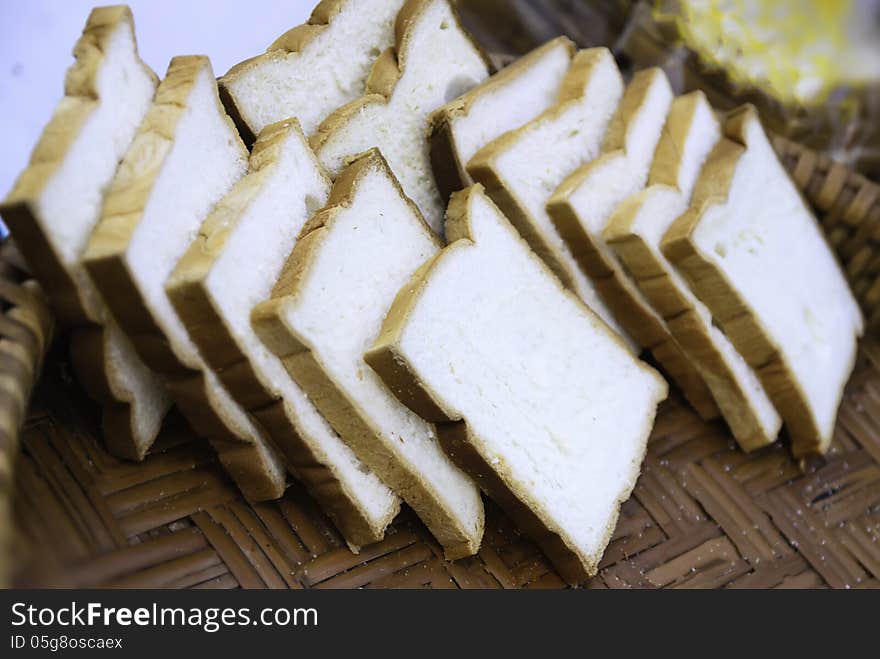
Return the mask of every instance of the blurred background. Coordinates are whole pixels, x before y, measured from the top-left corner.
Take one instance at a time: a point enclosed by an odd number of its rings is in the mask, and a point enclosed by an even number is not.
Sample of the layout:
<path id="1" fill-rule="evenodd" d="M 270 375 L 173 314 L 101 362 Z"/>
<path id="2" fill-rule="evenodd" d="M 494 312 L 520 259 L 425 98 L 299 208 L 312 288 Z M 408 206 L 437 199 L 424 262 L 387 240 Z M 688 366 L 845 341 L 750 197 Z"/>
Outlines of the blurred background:
<path id="1" fill-rule="evenodd" d="M 880 169 L 880 0 L 457 0 L 465 22 L 492 53 L 514 56 L 559 34 L 568 34 L 582 46 L 605 45 L 612 48 L 623 66 L 663 66 L 678 92 L 702 88 L 721 110 L 745 102 L 755 102 L 770 130 L 784 134 L 878 179 Z M 0 129 L 5 138 L 4 156 L 0 161 L 0 197 L 9 190 L 63 90 L 63 75 L 72 60 L 71 51 L 94 0 L 0 0 Z M 281 33 L 306 20 L 316 0 L 131 0 L 142 58 L 161 76 L 172 56 L 182 54 L 209 54 L 218 77 L 238 61 L 262 52 Z"/>

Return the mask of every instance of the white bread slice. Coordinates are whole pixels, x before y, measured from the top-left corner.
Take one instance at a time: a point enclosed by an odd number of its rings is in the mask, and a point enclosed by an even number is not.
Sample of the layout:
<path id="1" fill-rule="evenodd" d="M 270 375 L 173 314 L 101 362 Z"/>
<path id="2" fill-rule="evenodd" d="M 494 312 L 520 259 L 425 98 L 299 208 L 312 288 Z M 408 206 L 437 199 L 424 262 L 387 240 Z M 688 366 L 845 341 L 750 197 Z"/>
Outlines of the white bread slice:
<path id="1" fill-rule="evenodd" d="M 156 437 L 171 402 L 160 380 L 143 365 L 126 338 L 117 328 L 79 260 L 89 236 L 100 216 L 103 195 L 152 100 L 157 82 L 155 74 L 139 59 L 131 11 L 125 6 L 94 8 L 74 51 L 75 61 L 66 74 L 64 96 L 44 130 L 29 163 L 0 209 L 23 255 L 49 295 L 56 318 L 64 327 L 81 327 L 82 341 L 73 340 L 70 351 L 78 379 L 85 385 L 89 395 L 103 405 L 104 435 L 109 449 L 121 458 L 142 459 Z"/>
<path id="2" fill-rule="evenodd" d="M 652 165 L 647 189 L 630 197 L 618 207 L 604 231 L 605 242 L 614 250 L 657 311 L 663 315 L 672 334 L 703 377 L 739 445 L 747 452 L 772 443 L 779 432 L 781 420 L 752 368 L 748 365 L 727 337 L 713 323 L 711 313 L 692 293 L 686 283 L 660 251 L 660 241 L 673 222 L 686 210 L 701 166 L 720 137 L 720 128 L 713 111 L 702 92 L 692 92 L 673 101 Z"/>
<path id="3" fill-rule="evenodd" d="M 423 262 L 439 251 L 439 241 L 427 226 L 413 203 L 406 197 L 378 150 L 372 150 L 342 171 L 334 185 L 328 205 L 309 222 L 285 266 L 285 271 L 270 300 L 256 307 L 251 318 L 259 335 L 309 394 L 318 408 L 362 459 L 412 507 L 453 560 L 477 552 L 483 532 L 483 509 L 478 490 L 471 479 L 454 466 L 438 444 L 434 427 L 403 406 L 364 361 L 363 354 L 378 334 L 386 313 L 397 292 Z"/>
<path id="4" fill-rule="evenodd" d="M 399 500 L 336 434 L 285 369 L 281 361 L 262 344 L 250 324 L 250 312 L 257 303 L 268 298 L 305 222 L 326 203 L 331 185 L 310 149 L 295 118 L 265 127 L 254 144 L 247 175 L 222 199 L 202 225 L 198 235 L 165 284 L 175 308 L 211 369 L 215 369 L 234 398 L 262 424 L 294 473 L 329 514 L 353 550 L 382 539 L 385 529 L 399 510 Z"/>
<path id="5" fill-rule="evenodd" d="M 627 499 L 635 483 L 659 402 L 666 396 L 667 384 L 656 372 L 632 355 L 619 336 L 562 284 L 527 246 L 478 184 L 453 195 L 447 214 L 448 246 L 421 267 L 396 298 L 377 340 L 366 359 L 405 404 L 438 425 L 439 439 L 448 453 L 539 543 L 565 579 L 575 584 L 594 574 L 615 526 L 619 505 Z"/>
<path id="6" fill-rule="evenodd" d="M 448 200 L 451 193 L 473 184 L 465 166 L 479 149 L 508 131 L 516 129 L 535 118 L 556 102 L 561 85 L 575 52 L 575 44 L 566 37 L 558 37 L 535 49 L 446 105 L 432 113 L 429 119 L 431 130 L 431 159 L 434 175 L 443 199 Z"/>
<path id="7" fill-rule="evenodd" d="M 837 409 L 856 357 L 857 339 L 863 331 L 863 317 L 816 220 L 775 155 L 754 108 L 747 105 L 730 115 L 724 125 L 725 137 L 712 152 L 697 183 L 692 207 L 672 225 L 662 242 L 663 252 L 676 266 L 745 359 L 754 368 L 787 427 L 795 456 L 826 452 L 832 439 Z"/>
<path id="8" fill-rule="evenodd" d="M 677 384 L 701 418 L 710 419 L 718 416 L 718 408 L 703 378 L 675 341 L 661 316 L 657 313 L 626 272 L 613 252 L 604 242 L 602 233 L 617 206 L 628 197 L 645 186 L 656 145 L 660 137 L 674 95 L 665 74 L 657 67 L 637 72 L 627 87 L 604 141 L 602 155 L 574 171 L 557 189 L 547 202 L 547 211 L 582 271 L 593 281 L 601 297 L 625 331 L 641 346 L 650 350 L 667 375 Z"/>
<path id="9" fill-rule="evenodd" d="M 177 57 L 171 61 L 166 78 L 160 83 L 155 100 L 115 176 L 104 205 L 102 216 L 90 239 L 84 257 L 86 267 L 120 325 L 146 364 L 164 376 L 175 402 L 198 433 L 217 442 L 256 444 L 264 441 L 260 430 L 223 388 L 215 374 L 207 368 L 163 290 L 166 277 L 196 236 L 199 226 L 212 207 L 244 173 L 248 154 L 220 103 L 210 63 L 205 57 Z M 238 483 L 251 499 L 274 498 L 282 494 L 286 483 L 279 463 L 262 479 Z M 236 456 L 244 449 L 236 446 Z"/>
<path id="10" fill-rule="evenodd" d="M 606 48 L 592 48 L 576 54 L 565 77 L 556 103 L 534 120 L 515 130 L 508 132 L 480 149 L 467 164 L 467 170 L 473 179 L 484 186 L 487 193 L 538 255 L 549 265 L 566 286 L 571 287 L 583 301 L 624 337 L 624 331 L 600 297 L 592 283 L 577 266 L 577 262 L 547 213 L 546 204 L 553 191 L 575 170 L 598 155 L 607 128 L 623 93 L 623 80 L 611 54 Z"/>
<path id="11" fill-rule="evenodd" d="M 306 135 L 312 134 L 324 118 L 337 108 L 363 95 L 365 83 L 371 66 L 380 53 L 392 46 L 394 35 L 394 21 L 405 0 L 321 0 L 314 9 L 307 23 L 291 29 L 271 44 L 265 53 L 237 64 L 219 80 L 221 97 L 246 141 L 251 142 L 268 125 L 290 117 L 296 117 Z"/>
<path id="12" fill-rule="evenodd" d="M 489 69 L 483 54 L 462 27 L 455 11 L 447 0 L 408 0 L 397 16 L 395 46 L 383 53 L 375 63 L 368 80 L 366 95 L 340 108 L 328 117 L 312 137 L 311 143 L 320 161 L 333 179 L 337 176 L 350 159 L 374 147 L 380 149 L 409 197 L 414 201 L 429 224 L 437 232 L 442 231 L 444 205 L 432 173 L 427 139 L 427 115 L 488 77 Z"/>

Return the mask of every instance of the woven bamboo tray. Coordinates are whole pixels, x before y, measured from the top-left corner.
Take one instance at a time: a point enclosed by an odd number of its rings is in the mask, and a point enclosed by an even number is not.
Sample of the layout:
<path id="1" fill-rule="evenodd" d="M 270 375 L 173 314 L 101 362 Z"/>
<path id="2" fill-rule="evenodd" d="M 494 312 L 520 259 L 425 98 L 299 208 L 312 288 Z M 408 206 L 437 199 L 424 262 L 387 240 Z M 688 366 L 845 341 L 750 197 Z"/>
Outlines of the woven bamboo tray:
<path id="1" fill-rule="evenodd" d="M 0 384 L 0 504 L 11 492 L 13 529 L 9 573 L 17 586 L 113 587 L 286 588 L 320 587 L 559 588 L 565 586 L 536 547 L 490 502 L 483 546 L 477 557 L 447 563 L 435 541 L 409 510 L 403 511 L 383 541 L 352 555 L 332 525 L 295 483 L 278 502 L 250 505 L 241 497 L 205 443 L 196 439 L 180 418 L 172 418 L 145 463 L 128 463 L 108 455 L 99 438 L 99 412 L 70 377 L 64 336 L 59 339 L 43 365 L 43 376 L 30 396 L 51 331 L 51 319 L 40 294 L 26 279 L 23 265 L 9 245 L 0 254 Z M 593 588 L 650 587 L 880 587 L 880 344 L 871 331 L 863 342 L 856 370 L 847 388 L 830 454 L 801 467 L 791 460 L 786 440 L 750 456 L 739 451 L 722 424 L 701 422 L 674 392 L 661 409 L 638 484 L 623 513 L 598 575 L 586 585 Z M 880 186 L 793 143 L 778 139 L 776 149 L 817 211 L 868 316 L 876 322 L 880 308 Z"/>

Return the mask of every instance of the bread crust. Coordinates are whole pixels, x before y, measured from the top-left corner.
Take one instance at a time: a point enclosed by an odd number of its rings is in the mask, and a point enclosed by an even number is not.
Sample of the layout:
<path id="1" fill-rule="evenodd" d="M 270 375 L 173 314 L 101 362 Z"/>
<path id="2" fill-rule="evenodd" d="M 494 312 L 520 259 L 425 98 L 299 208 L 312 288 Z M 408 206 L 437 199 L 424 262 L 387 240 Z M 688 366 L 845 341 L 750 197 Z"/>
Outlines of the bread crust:
<path id="1" fill-rule="evenodd" d="M 658 187 L 653 186 L 626 201 L 615 215 L 609 228 L 613 235 L 608 242 L 633 274 L 643 292 L 666 321 L 675 338 L 700 369 L 740 447 L 748 452 L 773 443 L 780 428 L 767 432 L 749 401 L 747 393 L 742 390 L 726 359 L 706 329 L 705 324 L 689 300 L 683 296 L 655 253 L 640 235 L 630 232 L 628 228 L 637 214 L 645 197 L 653 193 Z"/>
<path id="2" fill-rule="evenodd" d="M 630 282 L 608 263 L 605 255 L 593 236 L 587 231 L 575 208 L 570 204 L 570 196 L 592 177 L 600 176 L 618 163 L 624 165 L 627 157 L 626 148 L 630 131 L 634 128 L 634 121 L 642 111 L 655 80 L 665 74 L 658 68 L 649 68 L 637 72 L 624 92 L 621 102 L 611 119 L 603 141 L 602 152 L 596 159 L 583 165 L 570 175 L 553 194 L 547 204 L 548 213 L 557 229 L 572 252 L 583 272 L 596 281 L 610 279 L 604 285 L 604 298 L 616 315 L 625 316 L 624 326 L 642 346 L 649 348 L 659 342 L 668 340 L 668 334 L 651 309 L 644 306 L 632 292 Z"/>
<path id="3" fill-rule="evenodd" d="M 677 344 L 657 312 L 643 302 L 633 282 L 622 272 L 611 264 L 594 236 L 588 232 L 581 217 L 570 201 L 571 195 L 593 176 L 601 176 L 618 162 L 625 163 L 626 156 L 625 150 L 629 133 L 633 127 L 633 119 L 640 113 L 657 78 L 664 74 L 658 69 L 647 69 L 637 72 L 624 93 L 621 103 L 609 124 L 603 143 L 603 153 L 596 159 L 581 166 L 566 179 L 548 201 L 547 211 L 561 237 L 569 248 L 579 267 L 593 282 L 601 297 L 621 326 L 641 346 L 652 351 L 659 364 L 679 386 L 686 398 L 701 418 L 708 420 L 718 417 L 719 410 L 708 388 L 695 367 Z M 570 95 L 583 88 L 582 83 L 571 87 Z M 503 200 L 513 194 L 501 189 L 499 195 Z M 485 160 L 471 166 L 484 168 L 488 165 Z M 487 173 L 475 178 L 487 180 Z M 496 175 L 496 185 L 502 183 Z"/>
<path id="4" fill-rule="evenodd" d="M 477 449 L 480 442 L 467 425 L 467 421 L 442 405 L 441 398 L 411 367 L 399 347 L 409 317 L 439 264 L 458 250 L 471 248 L 474 243 L 470 229 L 469 210 L 473 195 L 485 195 L 483 186 L 479 183 L 452 195 L 447 213 L 447 235 L 450 242 L 439 254 L 422 266 L 401 290 L 388 313 L 380 334 L 365 356 L 368 363 L 383 379 L 402 402 L 421 415 L 425 415 L 435 421 L 442 447 L 457 465 L 476 479 L 480 486 L 541 548 L 567 582 L 574 585 L 582 582 L 597 572 L 602 552 L 612 536 L 620 506 L 629 496 L 638 476 L 638 466 L 629 476 L 615 507 L 615 511 L 603 532 L 602 551 L 590 557 L 580 552 L 563 532 L 534 512 L 538 508 L 525 492 L 516 492 L 506 477 L 503 462 L 488 463 Z M 577 296 L 561 284 L 544 261 L 532 253 L 532 257 L 546 275 L 558 283 L 560 292 L 568 296 L 590 315 L 596 316 Z M 648 366 L 638 361 L 640 368 L 654 375 L 658 388 L 657 404 L 667 395 L 666 382 Z M 628 347 L 616 333 L 600 321 L 595 326 L 628 353 Z M 654 417 L 646 420 L 641 452 L 645 452 Z M 519 237 L 512 225 L 509 230 Z"/>
<path id="5" fill-rule="evenodd" d="M 156 98 L 141 127 L 131 149 L 140 155 L 134 162 L 124 161 L 105 200 L 103 217 L 93 233 L 84 257 L 86 267 L 119 323 L 146 364 L 164 377 L 173 399 L 198 435 L 209 439 L 217 446 L 235 446 L 235 457 L 220 455 L 221 461 L 232 463 L 243 461 L 235 472 L 243 474 L 247 465 L 247 480 L 237 482 L 250 499 L 279 498 L 287 483 L 277 464 L 262 470 L 257 465 L 268 465 L 272 455 L 253 438 L 252 428 L 243 427 L 222 403 L 215 401 L 204 373 L 190 367 L 180 359 L 154 318 L 127 263 L 127 250 L 144 212 L 154 185 L 172 148 L 177 125 L 186 110 L 188 97 L 199 76 L 211 66 L 204 56 L 183 56 L 172 59 L 165 79 L 159 87 Z M 235 135 L 233 126 L 217 98 L 217 110 L 229 124 L 230 135 Z"/>
<path id="6" fill-rule="evenodd" d="M 359 407 L 330 377 L 319 356 L 300 340 L 285 321 L 285 310 L 290 298 L 295 298 L 311 274 L 312 265 L 326 235 L 341 207 L 352 204 L 361 179 L 376 168 L 384 170 L 416 217 L 421 217 L 413 202 L 406 197 L 379 151 L 374 149 L 358 157 L 337 177 L 327 208 L 319 212 L 305 228 L 287 262 L 270 300 L 257 306 L 252 315 L 253 326 L 260 336 L 281 359 L 288 370 L 303 387 L 320 411 L 363 461 L 413 507 L 443 547 L 446 557 L 451 560 L 474 554 L 479 548 L 484 521 L 481 513 L 476 534 L 461 526 L 454 511 L 448 510 L 429 484 L 417 472 L 389 457 L 383 443 L 382 433 L 374 427 L 368 413 Z M 440 242 L 422 218 L 424 234 L 439 246 Z"/>
<path id="7" fill-rule="evenodd" d="M 579 101 L 582 97 L 585 84 L 602 60 L 611 56 L 607 48 L 592 48 L 577 53 L 574 57 L 570 68 L 563 81 L 559 96 L 559 102 L 530 123 L 503 135 L 479 150 L 467 164 L 467 171 L 473 179 L 484 187 L 488 195 L 531 247 L 534 252 L 546 262 L 565 286 L 571 288 L 574 284 L 574 275 L 558 257 L 555 250 L 547 241 L 523 203 L 519 200 L 515 192 L 507 187 L 495 164 L 496 158 L 518 141 L 536 123 L 553 121 L 566 112 L 570 105 Z"/>
<path id="8" fill-rule="evenodd" d="M 371 105 L 388 105 L 406 66 L 406 56 L 410 39 L 411 28 L 419 19 L 428 6 L 438 0 L 407 0 L 398 14 L 395 24 L 395 45 L 381 54 L 374 63 L 369 75 L 364 96 L 337 109 L 324 120 L 310 139 L 310 144 L 317 154 L 324 144 L 338 131 L 343 129 L 350 120 L 358 115 Z M 491 72 L 493 68 L 491 61 L 486 53 L 461 24 L 459 17 L 453 6 L 452 14 L 457 26 L 486 64 L 487 70 Z M 442 194 L 441 182 L 436 182 Z"/>
<path id="9" fill-rule="evenodd" d="M 443 202 L 448 203 L 451 194 L 473 183 L 466 169 L 467 163 L 461 161 L 451 125 L 456 118 L 467 114 L 478 98 L 490 94 L 517 77 L 530 67 L 534 60 L 563 44 L 573 58 L 577 47 L 568 37 L 562 36 L 549 41 L 502 69 L 485 81 L 429 115 L 430 145 L 430 154 L 433 171 Z"/>
<path id="10" fill-rule="evenodd" d="M 741 448 L 748 452 L 773 443 L 779 431 L 779 424 L 769 430 L 765 427 L 723 354 L 707 330 L 705 324 L 689 299 L 682 294 L 651 245 L 632 228 L 643 204 L 653 195 L 665 189 L 679 191 L 685 149 L 690 127 L 701 104 L 708 104 L 702 91 L 697 91 L 678 98 L 673 102 L 652 162 L 647 189 L 630 197 L 618 208 L 604 232 L 605 240 L 627 267 L 652 305 L 663 317 L 673 335 L 703 375 L 717 404 Z"/>
<path id="11" fill-rule="evenodd" d="M 581 168 L 560 187 L 547 204 L 548 213 L 583 271 L 592 279 L 597 290 L 621 326 L 643 347 L 651 351 L 659 364 L 680 387 L 685 397 L 700 417 L 705 420 L 717 418 L 719 411 L 713 396 L 692 362 L 681 349 L 655 310 L 643 304 L 633 282 L 609 265 L 593 237 L 585 230 L 578 214 L 569 201 L 569 193 L 586 178 L 606 167 L 609 161 L 625 157 L 620 151 L 603 155 Z"/>
<path id="12" fill-rule="evenodd" d="M 698 90 L 677 98 L 672 103 L 669 114 L 663 128 L 663 133 L 655 151 L 648 178 L 649 185 L 666 185 L 678 189 L 682 168 L 684 164 L 684 152 L 690 125 L 694 119 L 700 104 L 709 104 L 703 91 Z"/>
<path id="13" fill-rule="evenodd" d="M 174 268 L 165 285 L 166 290 L 172 303 L 206 362 L 219 374 L 230 393 L 248 409 L 257 408 L 276 402 L 276 397 L 268 393 L 262 385 L 254 386 L 259 380 L 223 318 L 212 303 L 206 280 L 216 262 L 224 252 L 228 240 L 237 227 L 239 219 L 260 192 L 265 176 L 271 174 L 270 169 L 289 130 L 299 130 L 297 121 L 293 119 L 268 126 L 254 145 L 248 172 L 214 208 L 200 227 L 197 237 Z"/>
<path id="14" fill-rule="evenodd" d="M 447 204 L 452 193 L 464 187 L 470 183 L 470 178 L 465 165 L 460 159 L 451 124 L 445 116 L 439 115 L 431 124 L 429 142 L 429 156 L 435 181 L 442 201 Z"/>
<path id="15" fill-rule="evenodd" d="M 746 105 L 735 110 L 729 115 L 724 127 L 725 138 L 720 141 L 708 158 L 695 190 L 693 206 L 672 225 L 661 243 L 663 253 L 687 279 L 698 296 L 709 308 L 739 352 L 756 372 L 785 423 L 792 441 L 794 457 L 825 453 L 830 445 L 832 434 L 824 435 L 815 423 L 808 399 L 788 365 L 785 357 L 777 348 L 761 321 L 750 311 L 740 293 L 722 270 L 703 256 L 692 235 L 705 214 L 713 205 L 727 203 L 734 175 L 747 147 L 745 128 L 749 122 L 760 121 L 754 106 Z M 838 389 L 838 403 L 843 394 L 844 381 Z M 849 365 L 848 369 L 853 369 L 855 356 Z"/>
<path id="16" fill-rule="evenodd" d="M 264 179 L 263 173 L 270 174 L 283 145 L 293 131 L 302 134 L 298 121 L 291 119 L 266 126 L 258 137 L 251 155 L 248 175 L 218 204 L 201 227 L 197 239 L 176 266 L 166 285 L 170 299 L 209 366 L 215 370 L 233 397 L 261 423 L 293 475 L 297 477 L 332 519 L 351 547 L 355 549 L 381 540 L 387 527 L 399 511 L 399 504 L 391 508 L 385 518 L 376 523 L 371 522 L 356 503 L 358 499 L 317 456 L 301 435 L 281 399 L 265 387 L 214 304 L 207 283 L 207 278 L 238 224 L 239 219 L 260 192 Z"/>
<path id="17" fill-rule="evenodd" d="M 220 98 L 230 116 L 233 120 L 244 142 L 250 147 L 256 141 L 256 135 L 229 91 L 228 86 L 230 82 L 254 69 L 264 62 L 273 58 L 303 51 L 320 34 L 329 28 L 334 17 L 342 11 L 347 0 L 320 0 L 313 10 L 307 22 L 290 29 L 270 44 L 265 53 L 245 60 L 235 65 L 223 76 L 218 81 Z"/>
<path id="18" fill-rule="evenodd" d="M 210 444 L 216 453 L 220 462 L 248 501 L 257 502 L 276 500 L 283 496 L 287 486 L 285 473 L 267 447 L 259 444 L 244 444 L 218 439 L 209 439 Z"/>
<path id="19" fill-rule="evenodd" d="M 129 334 L 136 349 L 154 370 L 170 377 L 188 377 L 193 370 L 178 358 L 153 316 L 146 301 L 135 282 L 136 278 L 129 268 L 126 256 L 128 248 L 146 208 L 153 188 L 172 150 L 177 125 L 186 110 L 189 94 L 202 72 L 211 68 L 208 58 L 200 56 L 183 56 L 172 59 L 165 79 L 160 86 L 154 103 L 143 122 L 129 154 L 123 162 L 105 199 L 103 215 L 92 235 L 84 256 L 85 265 L 113 312 L 120 326 Z M 136 162 L 128 160 L 133 153 L 137 154 Z M 218 99 L 218 111 L 223 112 Z"/>

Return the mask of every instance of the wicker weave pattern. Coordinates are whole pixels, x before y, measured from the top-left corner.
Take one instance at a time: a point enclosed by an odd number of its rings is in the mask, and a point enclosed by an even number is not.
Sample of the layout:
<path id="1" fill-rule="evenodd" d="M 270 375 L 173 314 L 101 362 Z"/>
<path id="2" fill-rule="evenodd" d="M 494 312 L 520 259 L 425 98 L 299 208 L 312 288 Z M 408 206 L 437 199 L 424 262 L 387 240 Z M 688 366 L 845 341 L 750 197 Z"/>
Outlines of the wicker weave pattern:
<path id="1" fill-rule="evenodd" d="M 386 540 L 351 555 L 332 526 L 300 488 L 294 485 L 281 501 L 251 506 L 242 500 L 209 451 L 181 424 L 167 428 L 154 452 L 142 466 L 109 457 L 90 429 L 98 421 L 81 416 L 87 406 L 74 385 L 53 372 L 44 380 L 21 438 L 24 449 L 17 469 L 18 583 L 30 585 L 141 587 L 444 587 L 477 588 L 564 587 L 538 550 L 496 508 L 489 506 L 485 543 L 478 556 L 449 564 L 425 528 L 408 511 L 398 519 Z M 880 587 L 880 344 L 866 342 L 857 372 L 849 386 L 832 453 L 801 473 L 780 444 L 750 457 L 740 452 L 720 424 L 705 424 L 676 398 L 664 405 L 650 443 L 649 455 L 633 497 L 624 505 L 621 519 L 600 571 L 589 587 Z"/>
<path id="2" fill-rule="evenodd" d="M 15 465 L 18 452 L 18 432 L 26 413 L 33 383 L 40 370 L 44 354 L 52 337 L 53 321 L 43 294 L 33 281 L 20 283 L 24 276 L 20 256 L 7 244 L 0 252 L 0 585 L 7 583 L 11 567 L 8 562 L 11 535 L 10 498 L 13 494 Z"/>
<path id="3" fill-rule="evenodd" d="M 408 510 L 401 514 L 384 541 L 351 555 L 332 525 L 298 486 L 293 485 L 281 501 L 251 506 L 242 499 L 205 444 L 194 438 L 181 419 L 172 419 L 144 464 L 128 463 L 109 456 L 98 439 L 98 414 L 70 377 L 62 357 L 51 356 L 21 434 L 15 477 L 15 584 L 24 585 L 144 587 L 285 588 L 317 587 L 556 588 L 565 586 L 540 553 L 491 503 L 488 507 L 485 539 L 478 557 L 446 563 L 436 542 Z M 739 451 L 721 423 L 705 424 L 674 395 L 661 409 L 640 479 L 631 499 L 624 504 L 618 526 L 598 574 L 588 587 L 880 587 L 880 340 L 871 336 L 864 341 L 856 371 L 846 391 L 831 452 L 800 470 L 782 442 L 750 456 Z M 875 319 L 880 263 L 877 186 L 792 143 L 779 141 L 776 146 L 808 199 L 815 204 L 867 312 Z M 16 361 L 0 361 L 2 425 L 0 439 L 7 455 L 49 331 L 48 313 L 31 287 L 18 285 L 7 255 L 0 294 L 11 305 L 0 323 L 0 355 L 15 355 Z"/>

